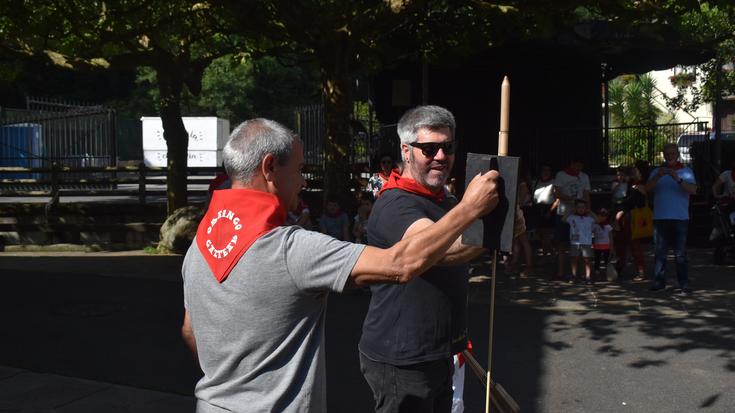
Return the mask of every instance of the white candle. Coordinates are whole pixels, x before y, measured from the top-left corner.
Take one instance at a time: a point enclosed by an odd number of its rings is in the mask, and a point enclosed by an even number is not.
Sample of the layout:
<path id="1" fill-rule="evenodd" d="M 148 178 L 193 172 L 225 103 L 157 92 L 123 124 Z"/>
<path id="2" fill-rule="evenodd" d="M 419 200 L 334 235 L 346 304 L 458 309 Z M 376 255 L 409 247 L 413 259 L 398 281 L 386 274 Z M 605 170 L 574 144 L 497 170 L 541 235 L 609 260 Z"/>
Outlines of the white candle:
<path id="1" fill-rule="evenodd" d="M 510 83 L 507 76 L 504 76 L 501 88 L 500 124 L 500 128 L 498 144 L 498 156 L 507 156 L 508 150 L 509 120 L 510 89 Z"/>

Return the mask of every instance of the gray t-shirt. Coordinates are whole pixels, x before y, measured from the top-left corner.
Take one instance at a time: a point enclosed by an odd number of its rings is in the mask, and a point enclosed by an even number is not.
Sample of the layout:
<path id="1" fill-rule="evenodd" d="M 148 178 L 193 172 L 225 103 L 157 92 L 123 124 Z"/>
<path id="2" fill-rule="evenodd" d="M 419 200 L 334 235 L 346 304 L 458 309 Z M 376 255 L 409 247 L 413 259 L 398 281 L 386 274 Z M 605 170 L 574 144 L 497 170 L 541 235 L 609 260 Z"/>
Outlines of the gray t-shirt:
<path id="1" fill-rule="evenodd" d="M 259 412 L 263 411 L 316 412 L 326 411 L 326 381 L 323 343 L 327 296 L 330 291 L 341 292 L 364 246 L 339 241 L 325 235 L 292 226 L 277 228 L 256 241 L 241 258 L 224 282 L 218 283 L 194 242 L 185 256 L 182 272 L 184 281 L 184 304 L 189 312 L 198 350 L 199 361 L 204 374 L 196 386 L 197 412 Z"/>

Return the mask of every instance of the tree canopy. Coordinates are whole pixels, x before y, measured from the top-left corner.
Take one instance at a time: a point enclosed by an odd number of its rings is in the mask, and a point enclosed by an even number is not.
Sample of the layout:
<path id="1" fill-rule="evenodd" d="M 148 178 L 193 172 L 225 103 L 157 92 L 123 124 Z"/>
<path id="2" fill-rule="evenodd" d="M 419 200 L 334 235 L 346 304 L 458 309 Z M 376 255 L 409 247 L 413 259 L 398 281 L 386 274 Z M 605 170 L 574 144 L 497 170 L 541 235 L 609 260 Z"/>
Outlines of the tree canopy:
<path id="1" fill-rule="evenodd" d="M 188 0 L 128 0 L 111 3 L 103 0 L 18 0 L 3 2 L 0 18 L 0 75 L 17 76 L 19 66 L 12 59 L 25 58 L 43 59 L 58 66 L 78 70 L 103 70 L 116 67 L 135 68 L 143 78 L 157 85 L 157 107 L 162 118 L 169 151 L 169 212 L 186 203 L 185 175 L 187 140 L 181 116 L 189 108 L 208 107 L 235 117 L 263 113 L 262 108 L 248 108 L 247 102 L 227 108 L 220 103 L 226 100 L 239 101 L 237 91 L 227 89 L 223 78 L 238 79 L 246 72 L 254 76 L 269 76 L 276 71 L 270 60 L 257 60 L 261 56 L 308 56 L 319 67 L 319 84 L 326 111 L 325 192 L 330 197 L 349 187 L 348 149 L 351 138 L 350 119 L 354 76 L 411 61 L 450 63 L 458 57 L 476 54 L 500 44 L 528 41 L 553 42 L 582 46 L 604 59 L 635 43 L 668 44 L 716 49 L 718 58 L 708 64 L 714 68 L 733 60 L 733 6 L 731 1 L 694 2 L 687 0 L 631 1 L 562 0 L 553 2 L 527 2 L 516 0 L 500 3 L 474 0 L 460 3 L 443 0 L 360 0 L 345 2 L 326 0 L 215 0 L 211 2 Z M 706 75 L 706 86 L 716 79 L 728 85 L 733 73 L 716 70 L 717 77 Z M 217 80 L 209 82 L 204 74 L 208 66 Z M 267 93 L 242 85 L 249 94 Z M 701 73 L 714 73 L 703 65 Z M 206 87 L 206 96 L 195 97 Z M 700 99 L 708 99 L 705 87 Z"/>

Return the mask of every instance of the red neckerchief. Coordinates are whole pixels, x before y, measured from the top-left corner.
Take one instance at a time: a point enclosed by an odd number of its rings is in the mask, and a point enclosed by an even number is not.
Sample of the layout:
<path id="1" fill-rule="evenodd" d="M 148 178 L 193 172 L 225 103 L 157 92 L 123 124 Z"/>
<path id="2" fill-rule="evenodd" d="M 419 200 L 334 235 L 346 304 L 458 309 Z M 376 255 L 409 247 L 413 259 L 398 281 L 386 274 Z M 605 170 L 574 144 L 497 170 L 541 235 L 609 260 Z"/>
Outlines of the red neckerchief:
<path id="1" fill-rule="evenodd" d="M 386 174 L 381 170 L 379 173 L 379 177 L 383 179 L 384 181 L 388 181 L 390 176 L 390 174 Z"/>
<path id="2" fill-rule="evenodd" d="M 393 170 L 387 183 L 384 184 L 378 195 L 379 197 L 384 191 L 396 188 L 431 199 L 435 202 L 439 203 L 444 200 L 445 194 L 441 189 L 436 193 L 431 192 L 430 190 L 419 184 L 414 180 L 409 178 L 403 177 L 399 174 L 397 170 Z"/>
<path id="3" fill-rule="evenodd" d="M 569 167 L 565 167 L 563 171 L 567 174 L 575 177 L 579 176 L 580 172 L 581 171 L 576 171 Z"/>
<path id="4" fill-rule="evenodd" d="M 198 227 L 196 237 L 197 245 L 202 255 L 211 269 L 214 276 L 220 283 L 224 281 L 242 256 L 255 241 L 275 228 L 284 224 L 286 219 L 286 212 L 276 196 L 267 192 L 245 189 L 215 190 L 208 210 Z"/>
<path id="5" fill-rule="evenodd" d="M 675 165 L 672 167 L 671 168 L 675 170 L 679 170 L 684 168 L 684 165 L 680 162 L 677 161 Z M 668 163 L 664 166 L 667 167 L 668 167 Z"/>
<path id="6" fill-rule="evenodd" d="M 462 367 L 463 365 L 466 361 L 463 352 L 461 352 L 457 354 L 459 367 Z M 472 354 L 473 354 L 473 348 L 471 340 L 468 339 L 467 344 L 467 351 Z"/>

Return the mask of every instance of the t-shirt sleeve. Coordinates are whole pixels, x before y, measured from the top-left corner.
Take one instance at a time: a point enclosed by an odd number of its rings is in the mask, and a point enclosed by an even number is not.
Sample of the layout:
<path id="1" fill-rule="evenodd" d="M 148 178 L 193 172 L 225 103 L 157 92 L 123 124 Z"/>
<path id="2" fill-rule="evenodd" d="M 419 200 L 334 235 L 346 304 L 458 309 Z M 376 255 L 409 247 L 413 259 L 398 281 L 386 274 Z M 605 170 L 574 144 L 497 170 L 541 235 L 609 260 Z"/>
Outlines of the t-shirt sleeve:
<path id="1" fill-rule="evenodd" d="M 654 177 L 658 172 L 659 167 L 657 167 L 653 169 L 649 175 L 648 180 L 650 180 L 654 178 Z"/>
<path id="2" fill-rule="evenodd" d="M 378 210 L 374 209 L 370 216 L 369 231 L 368 236 L 371 240 L 371 245 L 374 245 L 385 248 L 389 247 L 400 241 L 408 228 L 416 221 L 423 218 L 428 218 L 427 213 L 417 200 L 412 196 L 401 196 L 390 199 L 383 207 Z"/>
<path id="3" fill-rule="evenodd" d="M 589 192 L 591 191 L 591 185 L 589 177 L 587 174 L 583 174 L 582 177 L 582 190 L 585 190 Z"/>
<path id="4" fill-rule="evenodd" d="M 555 176 L 553 182 L 552 180 L 552 185 L 556 187 L 562 187 L 563 185 L 563 183 L 561 177 L 561 171 L 559 171 Z"/>
<path id="5" fill-rule="evenodd" d="M 685 168 L 682 172 L 680 176 L 685 182 L 692 184 L 696 184 L 696 181 L 695 176 L 692 170 L 688 168 Z"/>
<path id="6" fill-rule="evenodd" d="M 292 278 L 299 289 L 307 291 L 321 291 L 328 290 L 338 292 L 342 291 L 352 270 L 365 246 L 341 241 L 317 232 L 309 231 L 298 228 L 290 233 L 287 238 L 285 247 L 283 251 L 288 273 Z"/>

